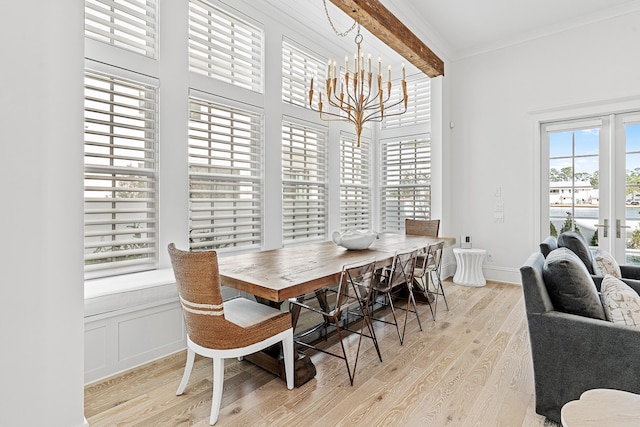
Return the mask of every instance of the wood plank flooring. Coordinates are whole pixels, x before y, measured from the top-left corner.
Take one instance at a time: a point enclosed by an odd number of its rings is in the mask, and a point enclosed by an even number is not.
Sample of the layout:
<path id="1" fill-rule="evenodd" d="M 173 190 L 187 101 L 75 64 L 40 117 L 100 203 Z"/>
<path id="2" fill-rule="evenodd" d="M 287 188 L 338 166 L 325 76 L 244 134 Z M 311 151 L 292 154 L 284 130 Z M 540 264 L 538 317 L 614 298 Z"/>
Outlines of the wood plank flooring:
<path id="1" fill-rule="evenodd" d="M 440 299 L 435 323 L 426 304 L 418 305 L 424 331 L 419 331 L 415 315 L 409 314 L 405 343 L 401 347 L 394 327 L 376 321 L 375 326 L 384 362 L 379 361 L 372 343 L 364 339 L 353 387 L 349 383 L 343 360 L 318 352 L 308 352 L 318 370 L 317 377 L 301 387 L 288 391 L 283 381 L 246 361 L 227 360 L 221 411 L 217 426 L 470 426 L 504 426 L 549 427 L 558 425 L 535 413 L 533 374 L 521 286 L 491 282 L 480 288 L 458 286 L 448 280 L 444 284 L 450 311 Z M 85 415 L 91 427 L 114 426 L 208 426 L 211 401 L 211 361 L 198 356 L 184 396 L 175 395 L 183 370 L 186 352 L 181 352 L 106 380 L 85 387 Z M 345 339 L 354 355 L 358 336 L 354 334 Z M 340 351 L 336 338 L 330 338 L 325 344 L 331 351 Z"/>

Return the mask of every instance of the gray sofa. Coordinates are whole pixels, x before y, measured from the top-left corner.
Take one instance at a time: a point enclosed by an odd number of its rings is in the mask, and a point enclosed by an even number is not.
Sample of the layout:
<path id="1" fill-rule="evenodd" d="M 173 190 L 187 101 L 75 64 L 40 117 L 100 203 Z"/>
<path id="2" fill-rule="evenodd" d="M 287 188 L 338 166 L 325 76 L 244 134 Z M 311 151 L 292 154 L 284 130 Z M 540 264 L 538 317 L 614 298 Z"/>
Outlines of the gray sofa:
<path id="1" fill-rule="evenodd" d="M 573 251 L 583 262 L 591 274 L 594 275 L 595 271 L 593 267 L 593 256 L 587 242 L 583 236 L 576 232 L 570 231 L 561 233 L 557 240 L 557 247 L 566 247 Z M 622 277 L 629 279 L 640 279 L 640 265 L 621 264 L 620 267 Z"/>
<path id="2" fill-rule="evenodd" d="M 589 280 L 591 288 L 585 288 L 592 299 L 598 292 L 585 266 L 567 250 L 561 248 L 552 258 L 557 258 L 562 255 L 564 265 L 570 269 L 564 272 L 550 271 L 548 261 L 540 252 L 533 253 L 520 269 L 523 287 L 534 371 L 536 402 L 536 412 L 554 421 L 560 421 L 560 411 L 563 405 L 569 401 L 578 399 L 584 391 L 596 388 L 608 388 L 640 393 L 640 329 L 593 318 L 561 311 L 554 304 L 557 286 L 565 282 L 573 286 L 576 282 L 585 283 Z M 636 291 L 640 294 L 638 282 L 624 280 Z M 553 282 L 556 289 L 551 295 L 546 282 Z"/>

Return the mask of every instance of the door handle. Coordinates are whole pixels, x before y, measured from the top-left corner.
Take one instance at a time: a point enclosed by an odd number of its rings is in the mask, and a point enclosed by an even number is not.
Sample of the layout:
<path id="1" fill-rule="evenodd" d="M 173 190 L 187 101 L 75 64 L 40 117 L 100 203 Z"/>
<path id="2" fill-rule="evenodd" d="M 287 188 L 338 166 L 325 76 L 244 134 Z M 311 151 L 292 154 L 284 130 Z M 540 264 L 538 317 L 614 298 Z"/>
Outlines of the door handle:
<path id="1" fill-rule="evenodd" d="M 621 224 L 621 220 L 617 219 L 616 222 L 616 237 L 619 238 L 621 237 L 621 228 L 632 228 L 629 226 L 622 226 Z"/>
<path id="2" fill-rule="evenodd" d="M 608 237 L 608 227 L 609 229 L 608 219 L 604 219 L 603 222 L 603 224 L 595 224 L 596 227 L 600 227 L 604 229 L 603 232 L 603 237 Z"/>

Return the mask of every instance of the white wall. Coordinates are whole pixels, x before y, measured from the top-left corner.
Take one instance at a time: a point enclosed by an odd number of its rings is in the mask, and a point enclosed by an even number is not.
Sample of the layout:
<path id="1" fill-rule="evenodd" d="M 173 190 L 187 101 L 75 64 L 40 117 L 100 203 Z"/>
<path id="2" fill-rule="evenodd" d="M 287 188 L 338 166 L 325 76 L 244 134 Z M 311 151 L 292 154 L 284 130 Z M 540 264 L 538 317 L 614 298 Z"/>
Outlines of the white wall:
<path id="1" fill-rule="evenodd" d="M 2 89 L 0 99 L 0 193 L 3 201 L 0 216 L 2 231 L 2 308 L 0 312 L 0 334 L 3 346 L 0 355 L 1 401 L 0 426 L 52 426 L 71 427 L 83 425 L 83 253 L 82 218 L 83 108 L 82 98 L 83 48 L 83 1 L 63 2 L 37 0 L 33 2 L 4 2 L 0 8 L 0 44 Z"/>
<path id="2" fill-rule="evenodd" d="M 583 109 L 591 109 L 631 97 L 640 98 L 640 56 L 637 51 L 640 38 L 640 13 L 634 13 L 496 51 L 455 61 L 449 68 L 451 99 L 450 119 L 456 123 L 451 133 L 449 163 L 452 231 L 457 235 L 470 233 L 475 247 L 486 248 L 492 255 L 493 261 L 485 263 L 484 273 L 489 279 L 520 282 L 518 269 L 531 252 L 537 250 L 540 238 L 536 212 L 539 196 L 536 192 L 539 168 L 535 162 L 539 151 L 535 135 L 536 118 L 552 112 L 557 117 Z M 499 202 L 504 203 L 504 223 L 494 223 L 494 205 Z M 501 188 L 501 197 L 495 197 L 497 187 Z"/>

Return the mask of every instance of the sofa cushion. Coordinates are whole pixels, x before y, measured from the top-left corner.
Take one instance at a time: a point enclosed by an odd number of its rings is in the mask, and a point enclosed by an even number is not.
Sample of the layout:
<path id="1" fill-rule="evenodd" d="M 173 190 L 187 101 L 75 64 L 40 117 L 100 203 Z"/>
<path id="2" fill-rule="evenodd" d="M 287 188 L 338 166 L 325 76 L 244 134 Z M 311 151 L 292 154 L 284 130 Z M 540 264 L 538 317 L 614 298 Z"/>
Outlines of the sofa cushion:
<path id="1" fill-rule="evenodd" d="M 611 275 L 605 275 L 601 288 L 602 300 L 606 317 L 609 321 L 626 325 L 640 327 L 640 295 L 626 284 L 617 278 Z"/>
<path id="2" fill-rule="evenodd" d="M 562 247 L 552 251 L 547 257 L 543 269 L 543 275 L 548 292 L 556 310 L 577 315 L 599 319 L 606 320 L 604 310 L 594 282 L 584 264 L 572 250 Z"/>
<path id="3" fill-rule="evenodd" d="M 558 238 L 558 247 L 565 247 L 571 250 L 582 260 L 590 274 L 594 274 L 593 265 L 593 258 L 591 252 L 585 239 L 580 233 L 573 231 L 568 231 L 560 234 Z"/>
<path id="4" fill-rule="evenodd" d="M 594 261 L 593 265 L 595 274 L 600 276 L 604 276 L 608 274 L 613 276 L 619 279 L 622 278 L 620 267 L 614 257 L 606 251 L 601 249 L 597 249 L 594 257 Z"/>

